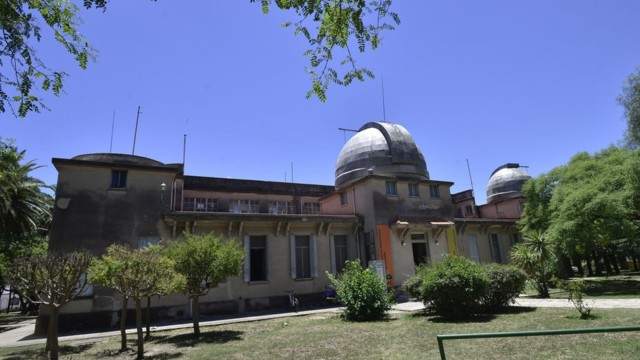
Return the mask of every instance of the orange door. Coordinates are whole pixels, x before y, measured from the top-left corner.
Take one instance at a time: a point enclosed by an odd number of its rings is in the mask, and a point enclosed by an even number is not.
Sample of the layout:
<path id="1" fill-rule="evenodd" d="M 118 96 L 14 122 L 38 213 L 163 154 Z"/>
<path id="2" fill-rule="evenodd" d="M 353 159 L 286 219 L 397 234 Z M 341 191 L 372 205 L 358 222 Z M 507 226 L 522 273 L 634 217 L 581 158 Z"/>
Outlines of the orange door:
<path id="1" fill-rule="evenodd" d="M 390 278 L 388 275 L 388 285 L 393 286 L 394 282 L 392 277 L 394 272 L 393 263 L 391 243 L 391 236 L 389 226 L 385 224 L 380 224 L 382 225 L 377 225 L 377 229 L 379 242 L 379 258 L 384 261 L 387 274 L 392 276 Z"/>

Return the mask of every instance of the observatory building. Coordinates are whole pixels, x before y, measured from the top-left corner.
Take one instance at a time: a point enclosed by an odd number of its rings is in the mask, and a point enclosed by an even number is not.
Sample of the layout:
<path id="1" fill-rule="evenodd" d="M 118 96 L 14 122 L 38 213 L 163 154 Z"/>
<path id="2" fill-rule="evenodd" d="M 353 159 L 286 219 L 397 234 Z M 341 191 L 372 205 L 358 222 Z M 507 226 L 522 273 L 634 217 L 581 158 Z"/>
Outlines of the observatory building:
<path id="1" fill-rule="evenodd" d="M 185 174 L 183 164 L 167 164 L 144 157 L 112 153 L 80 155 L 69 159 L 53 158 L 52 162 L 59 173 L 50 240 L 51 251 L 69 251 L 84 249 L 100 256 L 111 243 L 125 244 L 133 248 L 180 240 L 183 233 L 216 233 L 239 242 L 246 252 L 242 274 L 210 290 L 201 300 L 200 313 L 220 315 L 287 307 L 287 292 L 293 290 L 303 306 L 321 303 L 328 283 L 326 272 L 339 273 L 347 260 L 356 260 L 375 268 L 390 286 L 400 287 L 420 264 L 437 262 L 448 254 L 462 255 L 481 263 L 508 262 L 511 246 L 520 239 L 515 224 L 520 216 L 522 201 L 521 187 L 528 178 L 524 168 L 512 163 L 498 167 L 490 177 L 487 187 L 488 204 L 476 205 L 472 189 L 451 194 L 453 182 L 434 179 L 429 172 L 425 157 L 407 129 L 397 123 L 371 122 L 363 125 L 344 145 L 337 155 L 334 185 L 324 185 L 194 176 Z M 118 323 L 121 298 L 109 289 L 93 287 L 62 309 L 60 325 L 68 329 L 115 327 Z M 189 301 L 183 294 L 152 298 L 152 313 L 155 318 L 177 319 L 190 317 Z M 46 314 L 41 314 L 38 329 L 46 329 Z"/>

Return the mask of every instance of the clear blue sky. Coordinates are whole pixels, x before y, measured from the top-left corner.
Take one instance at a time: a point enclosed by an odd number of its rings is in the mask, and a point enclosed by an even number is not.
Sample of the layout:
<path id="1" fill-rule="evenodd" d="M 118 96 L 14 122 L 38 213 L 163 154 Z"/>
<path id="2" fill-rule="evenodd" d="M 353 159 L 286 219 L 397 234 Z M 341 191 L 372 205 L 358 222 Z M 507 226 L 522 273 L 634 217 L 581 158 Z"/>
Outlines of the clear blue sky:
<path id="1" fill-rule="evenodd" d="M 282 181 L 291 161 L 295 163 L 295 181 L 333 184 L 334 161 L 344 141 L 338 127 L 357 128 L 365 122 L 382 119 L 379 79 L 345 88 L 330 88 L 328 103 L 304 99 L 309 83 L 306 72 L 305 42 L 279 25 L 290 16 L 275 12 L 267 16 L 247 0 L 207 1 L 112 1 L 107 12 L 82 10 L 82 31 L 99 53 L 85 72 L 76 67 L 51 41 L 42 46 L 40 54 L 52 66 L 69 72 L 63 97 L 46 99 L 51 110 L 19 121 L 4 113 L 0 122 L 0 136 L 12 138 L 44 167 L 35 174 L 50 184 L 56 182 L 56 172 L 49 159 L 108 150 L 112 111 L 116 110 L 114 152 L 130 152 L 137 104 L 143 107 L 136 153 L 166 162 L 180 162 L 183 132 L 189 132 L 186 174 Z M 484 187 L 492 169 L 505 162 L 528 164 L 534 176 L 565 162 L 577 151 L 595 151 L 619 141 L 625 128 L 622 112 L 615 99 L 626 76 L 640 65 L 640 2 L 636 1 L 398 1 L 394 4 L 403 21 L 396 31 L 387 33 L 380 49 L 360 59 L 385 80 L 387 119 L 407 126 L 424 153 L 432 179 L 455 181 L 454 192 L 469 187 L 465 158 L 470 159 L 478 200 L 484 201 Z"/>

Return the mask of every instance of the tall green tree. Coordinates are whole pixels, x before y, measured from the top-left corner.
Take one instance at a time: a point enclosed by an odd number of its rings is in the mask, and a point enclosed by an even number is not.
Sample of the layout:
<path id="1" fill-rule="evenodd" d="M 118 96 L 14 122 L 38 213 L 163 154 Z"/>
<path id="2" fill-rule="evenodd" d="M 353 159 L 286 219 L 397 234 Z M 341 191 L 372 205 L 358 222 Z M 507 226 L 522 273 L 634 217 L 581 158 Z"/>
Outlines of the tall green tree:
<path id="1" fill-rule="evenodd" d="M 182 291 L 191 299 L 194 334 L 196 338 L 200 336 L 199 319 L 199 298 L 207 294 L 210 288 L 216 287 L 219 283 L 231 276 L 238 275 L 241 270 L 244 254 L 237 241 L 231 239 L 225 240 L 213 234 L 195 234 L 186 233 L 183 239 L 172 242 L 168 247 L 168 254 L 175 262 L 175 270 L 186 278 Z"/>
<path id="2" fill-rule="evenodd" d="M 50 359 L 57 360 L 59 355 L 58 338 L 58 315 L 61 308 L 75 297 L 84 291 L 86 284 L 86 272 L 91 259 L 88 254 L 81 252 L 73 252 L 75 253 L 39 255 L 23 258 L 14 259 L 9 276 L 10 284 L 21 291 L 25 295 L 30 297 L 30 302 L 39 303 L 47 307 L 49 321 L 48 325 L 46 349 L 49 353 Z"/>
<path id="3" fill-rule="evenodd" d="M 42 190 L 48 187 L 30 174 L 39 167 L 34 162 L 25 160 L 26 151 L 20 150 L 11 142 L 0 139 L 0 240 L 18 237 L 40 231 L 50 223 L 51 217 L 52 197 Z"/>
<path id="4" fill-rule="evenodd" d="M 42 99 L 43 93 L 61 94 L 66 73 L 58 69 L 51 69 L 47 64 L 47 60 L 40 57 L 36 46 L 43 40 L 56 41 L 75 61 L 80 68 L 86 69 L 95 52 L 78 29 L 80 9 L 70 0 L 43 1 L 39 0 L 2 0 L 0 4 L 0 77 L 0 114 L 8 111 L 20 118 L 47 108 Z M 262 10 L 266 14 L 273 8 L 294 13 L 295 20 L 282 25 L 295 29 L 293 34 L 303 36 L 310 46 L 305 53 L 309 60 L 308 70 L 312 85 L 306 96 L 317 96 L 321 101 L 325 101 L 327 88 L 331 84 L 347 86 L 354 81 L 373 77 L 373 72 L 357 64 L 354 53 L 377 48 L 381 41 L 381 32 L 392 29 L 400 23 L 399 16 L 391 10 L 392 0 L 276 0 L 259 0 Z M 86 8 L 106 9 L 109 0 L 83 0 L 82 5 Z M 52 39 L 47 38 L 46 33 L 53 33 Z"/>
<path id="5" fill-rule="evenodd" d="M 600 274 L 605 270 L 609 273 L 617 273 L 626 262 L 619 259 L 628 256 L 637 258 L 635 250 L 638 246 L 638 222 L 640 218 L 640 151 L 627 148 L 611 147 L 594 154 L 580 153 L 576 155 L 565 165 L 559 167 L 528 182 L 522 190 L 527 200 L 524 207 L 523 216 L 519 223 L 522 231 L 539 231 L 549 239 L 559 259 L 569 258 L 582 274 L 582 261 L 586 262 L 588 274 Z"/>
<path id="6" fill-rule="evenodd" d="M 89 279 L 91 283 L 113 289 L 123 297 L 120 322 L 121 340 L 121 350 L 126 350 L 126 318 L 128 299 L 133 300 L 135 306 L 137 337 L 137 357 L 141 359 L 144 355 L 144 341 L 142 327 L 142 300 L 149 296 L 155 295 L 168 294 L 183 287 L 184 278 L 174 271 L 175 262 L 162 254 L 160 246 L 151 246 L 141 249 L 132 249 L 126 246 L 114 244 L 108 247 L 104 255 L 93 261 L 89 269 Z"/>
<path id="7" fill-rule="evenodd" d="M 640 67 L 634 73 L 630 74 L 626 80 L 621 94 L 618 98 L 618 102 L 623 106 L 627 123 L 626 140 L 627 145 L 636 148 L 640 146 Z"/>

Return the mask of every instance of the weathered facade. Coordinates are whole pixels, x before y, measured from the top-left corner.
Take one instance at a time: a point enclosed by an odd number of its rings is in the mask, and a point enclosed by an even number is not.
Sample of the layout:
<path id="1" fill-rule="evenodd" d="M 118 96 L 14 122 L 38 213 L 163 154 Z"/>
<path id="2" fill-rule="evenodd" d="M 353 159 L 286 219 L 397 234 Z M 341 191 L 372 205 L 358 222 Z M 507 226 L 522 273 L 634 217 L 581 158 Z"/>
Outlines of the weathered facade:
<path id="1" fill-rule="evenodd" d="M 52 159 L 59 173 L 53 224 L 50 235 L 50 249 L 56 251 L 85 249 L 99 256 L 112 242 L 140 247 L 159 242 L 179 241 L 184 232 L 203 233 L 213 232 L 240 242 L 245 250 L 245 262 L 242 274 L 213 289 L 201 299 L 203 314 L 241 313 L 252 310 L 283 307 L 287 304 L 287 292 L 293 290 L 304 305 L 320 301 L 328 282 L 326 272 L 338 273 L 349 259 L 359 260 L 362 264 L 374 266 L 392 286 L 400 286 L 415 270 L 419 264 L 437 261 L 447 254 L 465 255 L 479 262 L 506 262 L 511 244 L 518 239 L 515 223 L 520 214 L 522 173 L 520 168 L 510 164 L 497 170 L 500 178 L 490 180 L 490 203 L 477 207 L 471 190 L 455 194 L 450 193 L 452 182 L 431 179 L 424 157 L 406 129 L 398 124 L 375 122 L 366 124 L 345 144 L 337 158 L 335 186 L 191 176 L 183 174 L 183 164 L 164 164 L 148 158 L 119 154 L 89 154 L 67 159 Z M 61 316 L 73 320 L 67 323 L 76 326 L 112 326 L 117 323 L 120 300 L 111 290 L 96 288 L 88 289 L 86 295 L 63 308 Z M 190 315 L 189 301 L 181 294 L 152 299 L 153 315 L 160 318 L 182 318 Z M 517 170 L 518 179 L 509 177 Z"/>

